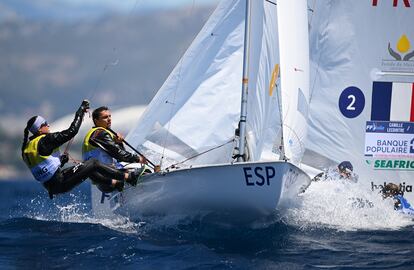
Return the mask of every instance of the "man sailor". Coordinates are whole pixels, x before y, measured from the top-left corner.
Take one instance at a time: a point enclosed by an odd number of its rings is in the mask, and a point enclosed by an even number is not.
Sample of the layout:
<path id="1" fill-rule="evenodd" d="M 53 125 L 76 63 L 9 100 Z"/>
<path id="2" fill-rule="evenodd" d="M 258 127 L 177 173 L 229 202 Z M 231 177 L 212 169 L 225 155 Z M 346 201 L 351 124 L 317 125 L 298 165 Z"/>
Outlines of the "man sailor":
<path id="1" fill-rule="evenodd" d="M 394 201 L 394 209 L 403 213 L 406 214 L 414 215 L 414 209 L 411 205 L 407 200 L 407 199 L 402 196 L 404 195 L 401 190 L 400 186 L 393 183 L 387 183 L 382 190 L 382 195 L 384 199 L 387 198 L 392 198 Z"/>
<path id="2" fill-rule="evenodd" d="M 118 168 L 124 167 L 119 162 L 138 163 L 146 164 L 147 162 L 145 158 L 139 155 L 126 151 L 123 144 L 123 136 L 120 134 L 115 134 L 110 130 L 112 122 L 111 112 L 107 106 L 101 106 L 93 111 L 92 116 L 94 126 L 87 133 L 83 141 L 82 152 L 83 160 L 88 160 L 92 158 L 96 158 L 103 163 Z M 111 192 L 114 190 L 113 186 L 98 183 L 97 186 L 103 192 Z M 140 169 L 136 170 L 134 174 L 142 175 L 147 166 L 143 165 Z M 130 184 L 136 185 L 138 177 Z"/>
<path id="3" fill-rule="evenodd" d="M 353 167 L 350 161 L 343 161 L 335 168 L 329 168 L 329 169 L 325 171 L 320 173 L 313 178 L 312 181 L 329 180 L 348 180 L 356 183 L 358 180 L 358 175 L 353 172 Z"/>

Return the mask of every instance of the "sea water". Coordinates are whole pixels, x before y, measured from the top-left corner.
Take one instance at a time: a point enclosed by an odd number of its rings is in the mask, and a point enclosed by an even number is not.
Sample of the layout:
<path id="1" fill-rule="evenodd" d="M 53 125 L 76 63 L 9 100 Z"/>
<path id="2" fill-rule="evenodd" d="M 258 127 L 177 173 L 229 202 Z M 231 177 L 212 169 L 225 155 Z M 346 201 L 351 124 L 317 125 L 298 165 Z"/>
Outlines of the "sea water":
<path id="1" fill-rule="evenodd" d="M 411 217 L 404 216 L 394 211 L 392 200 L 383 200 L 378 193 L 357 184 L 335 181 L 313 183 L 298 199 L 297 207 L 288 209 L 266 219 L 247 225 L 234 224 L 224 217 L 198 216 L 178 216 L 152 217 L 134 221 L 120 215 L 110 219 L 95 219 L 91 210 L 89 186 L 86 182 L 69 194 L 50 200 L 41 186 L 33 181 L 0 181 L 0 269 L 92 269 L 238 269 L 414 269 L 414 223 Z"/>

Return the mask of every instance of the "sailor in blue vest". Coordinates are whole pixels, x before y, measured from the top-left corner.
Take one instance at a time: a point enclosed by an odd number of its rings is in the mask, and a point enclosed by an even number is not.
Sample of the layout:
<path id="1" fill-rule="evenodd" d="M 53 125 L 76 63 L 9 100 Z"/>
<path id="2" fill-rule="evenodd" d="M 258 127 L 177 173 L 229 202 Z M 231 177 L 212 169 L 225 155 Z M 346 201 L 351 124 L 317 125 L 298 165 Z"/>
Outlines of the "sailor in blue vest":
<path id="1" fill-rule="evenodd" d="M 403 193 L 401 190 L 400 186 L 393 183 L 387 183 L 382 190 L 382 194 L 383 198 L 392 198 L 394 201 L 394 209 L 401 212 L 405 214 L 414 215 L 414 209 L 411 205 L 407 200 L 407 199 L 403 197 Z"/>
<path id="2" fill-rule="evenodd" d="M 341 161 L 343 162 L 339 163 L 337 167 L 331 168 L 325 171 L 320 173 L 313 178 L 312 181 L 329 180 L 348 180 L 356 183 L 358 180 L 358 176 L 357 174 L 353 172 L 353 165 L 348 161 Z"/>
<path id="3" fill-rule="evenodd" d="M 118 133 L 116 134 L 111 130 L 112 118 L 109 108 L 105 106 L 101 106 L 93 111 L 92 116 L 94 124 L 94 127 L 89 130 L 86 135 L 83 142 L 82 151 L 83 160 L 85 161 L 94 158 L 105 164 L 118 168 L 122 168 L 121 162 L 146 164 L 147 163 L 146 159 L 142 156 L 126 151 L 123 144 L 123 136 Z M 97 183 L 97 187 L 103 192 L 113 192 L 115 187 Z M 141 168 L 134 171 L 135 174 L 140 175 L 146 172 L 147 167 L 144 164 Z M 136 185 L 136 182 L 132 182 L 131 185 Z M 92 179 L 95 183 L 94 178 L 93 177 Z"/>
<path id="4" fill-rule="evenodd" d="M 135 181 L 135 175 L 126 171 L 116 169 L 101 163 L 95 159 L 91 159 L 85 162 L 63 169 L 62 167 L 68 160 L 68 156 L 60 154 L 59 147 L 70 140 L 77 134 L 82 123 L 83 117 L 85 113 L 89 108 L 89 102 L 84 100 L 75 115 L 75 117 L 69 128 L 60 132 L 55 132 L 51 133 L 47 122 L 42 116 L 33 116 L 27 123 L 24 133 L 24 137 L 22 147 L 22 159 L 29 168 L 35 179 L 43 185 L 48 191 L 51 198 L 56 194 L 68 192 L 92 175 L 98 181 L 115 187 L 121 191 L 125 181 Z M 34 135 L 29 138 L 29 131 Z"/>

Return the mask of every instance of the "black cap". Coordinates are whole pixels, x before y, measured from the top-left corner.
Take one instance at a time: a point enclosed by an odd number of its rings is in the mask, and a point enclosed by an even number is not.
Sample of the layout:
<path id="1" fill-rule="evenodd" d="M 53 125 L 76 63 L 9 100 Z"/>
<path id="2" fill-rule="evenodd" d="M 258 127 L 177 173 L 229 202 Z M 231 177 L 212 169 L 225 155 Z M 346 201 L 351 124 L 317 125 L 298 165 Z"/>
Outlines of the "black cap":
<path id="1" fill-rule="evenodd" d="M 338 169 L 342 172 L 347 170 L 352 171 L 353 171 L 353 167 L 351 163 L 352 162 L 346 161 L 341 162 L 338 166 Z"/>

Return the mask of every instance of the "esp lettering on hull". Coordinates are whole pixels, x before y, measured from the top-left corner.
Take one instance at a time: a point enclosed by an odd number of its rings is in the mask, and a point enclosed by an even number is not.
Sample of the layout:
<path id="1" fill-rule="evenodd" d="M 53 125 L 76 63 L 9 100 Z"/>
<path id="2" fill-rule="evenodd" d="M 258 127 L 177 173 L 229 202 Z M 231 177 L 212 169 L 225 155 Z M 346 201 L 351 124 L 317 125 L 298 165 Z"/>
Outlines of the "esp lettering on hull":
<path id="1" fill-rule="evenodd" d="M 245 180 L 247 186 L 261 186 L 265 185 L 269 186 L 271 184 L 271 180 L 275 177 L 276 173 L 275 169 L 271 166 L 267 166 L 261 167 L 259 166 L 254 168 L 250 167 L 243 167 L 244 174 Z"/>

